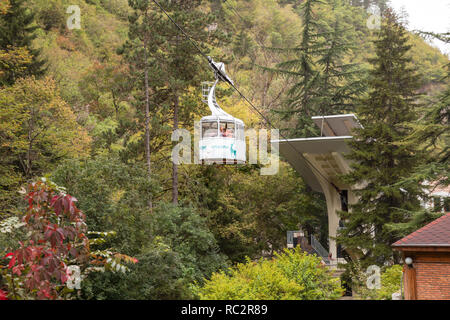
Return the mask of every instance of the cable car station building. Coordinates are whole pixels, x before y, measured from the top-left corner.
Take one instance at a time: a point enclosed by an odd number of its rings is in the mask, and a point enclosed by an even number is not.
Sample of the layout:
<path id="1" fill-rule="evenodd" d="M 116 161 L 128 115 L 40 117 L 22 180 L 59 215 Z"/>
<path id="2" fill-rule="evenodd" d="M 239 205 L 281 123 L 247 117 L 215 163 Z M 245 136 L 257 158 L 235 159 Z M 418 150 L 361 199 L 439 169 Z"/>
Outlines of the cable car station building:
<path id="1" fill-rule="evenodd" d="M 351 114 L 345 115 L 318 116 L 312 118 L 314 122 L 321 130 L 323 136 L 319 137 L 303 138 L 273 141 L 279 143 L 279 152 L 287 161 L 303 178 L 308 185 L 315 191 L 323 193 L 325 197 L 327 206 L 329 234 L 329 252 L 331 259 L 330 264 L 345 263 L 345 261 L 342 257 L 340 248 L 336 244 L 335 238 L 339 228 L 343 226 L 339 219 L 337 211 L 348 211 L 348 203 L 355 203 L 355 198 L 349 186 L 339 181 L 338 176 L 349 173 L 350 169 L 349 160 L 345 159 L 344 154 L 348 153 L 350 149 L 347 142 L 353 138 L 351 132 L 353 128 L 361 127 L 355 115 Z M 330 257 L 323 257 L 325 261 Z"/>

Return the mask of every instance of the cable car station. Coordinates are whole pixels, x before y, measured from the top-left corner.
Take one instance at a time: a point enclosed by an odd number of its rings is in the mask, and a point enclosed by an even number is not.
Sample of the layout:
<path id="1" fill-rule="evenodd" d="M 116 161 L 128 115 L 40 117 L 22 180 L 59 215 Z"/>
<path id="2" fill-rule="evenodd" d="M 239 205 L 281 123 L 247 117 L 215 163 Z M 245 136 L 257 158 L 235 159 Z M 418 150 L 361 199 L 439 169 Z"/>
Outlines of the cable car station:
<path id="1" fill-rule="evenodd" d="M 343 223 L 339 219 L 337 211 L 348 211 L 348 203 L 355 203 L 355 198 L 349 186 L 344 184 L 339 180 L 339 176 L 350 172 L 350 162 L 343 156 L 351 150 L 347 143 L 353 138 L 351 132 L 353 128 L 361 127 L 355 115 L 351 114 L 345 115 L 337 115 L 312 117 L 313 122 L 321 129 L 322 136 L 318 137 L 291 139 L 272 141 L 279 143 L 279 152 L 296 171 L 300 174 L 311 189 L 324 194 L 327 206 L 329 234 L 329 256 L 325 257 L 321 254 L 324 260 L 335 266 L 339 263 L 346 263 L 342 256 L 342 251 L 340 247 L 336 245 L 335 237 L 339 228 L 343 227 Z"/>

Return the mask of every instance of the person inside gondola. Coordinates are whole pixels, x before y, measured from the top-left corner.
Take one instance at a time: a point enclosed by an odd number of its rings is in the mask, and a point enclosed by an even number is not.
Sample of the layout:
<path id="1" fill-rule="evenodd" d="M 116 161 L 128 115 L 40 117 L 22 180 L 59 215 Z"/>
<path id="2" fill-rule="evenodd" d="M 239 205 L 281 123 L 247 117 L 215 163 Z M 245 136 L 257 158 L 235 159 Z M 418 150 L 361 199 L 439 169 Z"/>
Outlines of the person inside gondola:
<path id="1" fill-rule="evenodd" d="M 222 126 L 220 128 L 220 134 L 222 137 L 226 137 L 226 128 Z"/>
<path id="2" fill-rule="evenodd" d="M 220 128 L 222 138 L 223 137 L 232 138 L 233 136 L 233 135 L 232 131 L 228 128 L 228 124 L 226 123 L 225 122 L 225 126 Z"/>

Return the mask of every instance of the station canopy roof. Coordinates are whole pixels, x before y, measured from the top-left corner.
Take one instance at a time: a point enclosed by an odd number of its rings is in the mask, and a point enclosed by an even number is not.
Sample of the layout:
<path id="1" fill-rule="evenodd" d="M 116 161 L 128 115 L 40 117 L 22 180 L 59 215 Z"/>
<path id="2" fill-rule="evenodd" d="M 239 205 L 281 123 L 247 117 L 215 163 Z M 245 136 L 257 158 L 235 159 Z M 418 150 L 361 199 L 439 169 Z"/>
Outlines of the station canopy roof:
<path id="1" fill-rule="evenodd" d="M 279 143 L 279 152 L 290 164 L 305 180 L 312 189 L 319 192 L 323 192 L 316 175 L 317 174 L 308 162 L 307 157 L 314 156 L 326 156 L 321 159 L 327 158 L 327 163 L 323 165 L 323 168 L 317 168 L 325 175 L 329 175 L 330 180 L 334 180 L 333 174 L 333 170 L 321 170 L 326 167 L 338 167 L 333 162 L 333 158 L 328 156 L 338 153 L 343 154 L 350 152 L 347 142 L 352 139 L 351 129 L 361 127 L 356 117 L 352 114 L 344 115 L 322 116 L 312 118 L 314 122 L 321 130 L 322 127 L 324 136 L 320 137 L 302 138 L 271 141 Z"/>
<path id="2" fill-rule="evenodd" d="M 352 129 L 359 127 L 361 127 L 355 115 L 353 114 L 347 114 L 343 115 L 319 116 L 312 117 L 312 119 L 317 126 L 321 129 L 323 128 L 323 135 L 330 137 L 333 136 L 352 136 Z"/>

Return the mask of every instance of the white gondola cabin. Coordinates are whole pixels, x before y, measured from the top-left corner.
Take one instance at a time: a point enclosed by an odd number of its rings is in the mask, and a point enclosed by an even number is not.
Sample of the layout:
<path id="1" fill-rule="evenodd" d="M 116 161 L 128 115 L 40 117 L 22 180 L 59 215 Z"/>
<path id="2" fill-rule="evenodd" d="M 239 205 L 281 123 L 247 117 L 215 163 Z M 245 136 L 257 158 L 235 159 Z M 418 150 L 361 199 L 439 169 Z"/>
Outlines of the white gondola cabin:
<path id="1" fill-rule="evenodd" d="M 232 82 L 226 75 L 225 68 L 223 63 L 216 63 L 211 60 L 215 67 L 215 74 L 216 80 L 211 87 L 207 90 L 203 88 L 204 95 L 208 92 L 206 101 L 213 115 L 203 117 L 201 120 L 201 136 L 199 144 L 199 158 L 203 164 L 209 164 L 213 163 L 222 164 L 242 164 L 246 162 L 246 147 L 243 121 L 233 117 L 227 113 L 217 104 L 215 96 L 215 89 L 217 84 L 220 80 Z"/>

